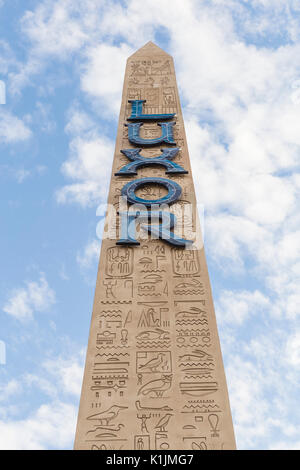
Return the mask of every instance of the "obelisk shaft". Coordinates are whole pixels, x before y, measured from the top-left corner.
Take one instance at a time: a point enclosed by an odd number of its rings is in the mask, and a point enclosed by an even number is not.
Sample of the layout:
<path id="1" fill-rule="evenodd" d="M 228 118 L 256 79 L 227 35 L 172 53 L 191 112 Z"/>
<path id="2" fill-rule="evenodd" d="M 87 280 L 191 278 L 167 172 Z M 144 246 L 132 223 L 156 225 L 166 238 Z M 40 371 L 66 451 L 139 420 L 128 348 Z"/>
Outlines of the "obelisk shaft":
<path id="1" fill-rule="evenodd" d="M 204 250 L 202 246 L 197 249 L 176 247 L 160 239 L 152 240 L 150 235 L 137 246 L 119 246 L 116 239 L 103 238 L 102 244 L 77 427 L 75 449 L 123 450 L 214 449 L 235 449 L 235 442 L 226 382 Z M 179 208 L 193 207 L 192 229 L 196 227 L 196 201 L 183 121 L 172 58 L 153 43 L 149 43 L 128 59 L 126 70 L 108 203 L 118 210 L 119 196 L 125 184 L 134 179 L 152 177 L 168 178 L 181 186 L 182 192 L 177 204 Z M 140 166 L 136 176 L 115 176 L 129 161 L 120 150 L 138 148 L 128 138 L 128 125 L 133 105 L 127 100 L 145 100 L 142 111 L 146 114 L 175 113 L 173 135 L 176 145 L 180 150 L 173 160 L 189 173 L 168 176 L 163 166 Z M 155 120 L 141 125 L 141 137 L 145 139 L 158 139 L 162 131 Z M 148 158 L 158 156 L 167 144 L 142 147 L 141 156 Z M 161 187 L 151 186 L 139 190 L 144 199 L 160 197 Z"/>

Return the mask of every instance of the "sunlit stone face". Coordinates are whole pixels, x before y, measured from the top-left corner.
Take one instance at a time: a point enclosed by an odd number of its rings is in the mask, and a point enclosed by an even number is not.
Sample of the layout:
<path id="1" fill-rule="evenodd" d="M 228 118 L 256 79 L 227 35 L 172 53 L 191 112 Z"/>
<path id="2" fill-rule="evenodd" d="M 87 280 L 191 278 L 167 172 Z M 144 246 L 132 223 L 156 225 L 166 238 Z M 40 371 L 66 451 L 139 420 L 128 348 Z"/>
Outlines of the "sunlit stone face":
<path id="1" fill-rule="evenodd" d="M 210 286 L 198 217 L 185 133 L 172 58 L 152 43 L 148 43 L 128 59 L 126 70 L 108 205 L 114 208 L 113 224 L 115 236 L 104 236 L 102 245 L 75 443 L 75 449 L 112 450 L 124 449 L 147 450 L 178 450 L 235 449 L 235 442 L 226 384 Z M 130 167 L 134 149 L 141 149 L 136 157 L 155 159 L 168 149 L 178 149 L 171 155 L 167 165 L 149 163 Z M 145 208 L 135 209 L 135 202 L 143 200 Z M 134 109 L 132 100 L 140 100 L 142 107 Z M 167 202 L 163 207 L 154 207 L 158 201 Z M 130 196 L 125 205 L 121 197 Z"/>

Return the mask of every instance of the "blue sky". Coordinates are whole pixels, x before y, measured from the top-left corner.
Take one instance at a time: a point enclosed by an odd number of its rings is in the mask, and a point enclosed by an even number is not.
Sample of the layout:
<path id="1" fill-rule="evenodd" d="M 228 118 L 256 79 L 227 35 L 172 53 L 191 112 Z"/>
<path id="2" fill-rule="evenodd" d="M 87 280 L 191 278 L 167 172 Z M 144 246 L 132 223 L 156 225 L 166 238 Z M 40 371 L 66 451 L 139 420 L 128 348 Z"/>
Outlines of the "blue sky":
<path id="1" fill-rule="evenodd" d="M 238 447 L 242 449 L 299 449 L 299 381 L 300 359 L 299 290 L 299 217 L 298 213 L 300 134 L 300 6 L 298 0 L 144 0 L 142 9 L 140 1 L 72 0 L 0 0 L 0 79 L 6 90 L 6 100 L 0 98 L 0 178 L 1 185 L 0 380 L 0 449 L 72 449 L 95 284 L 100 242 L 95 231 L 102 214 L 96 207 L 106 202 L 126 58 L 150 39 L 174 56 L 198 201 L 205 209 L 205 243 Z"/>

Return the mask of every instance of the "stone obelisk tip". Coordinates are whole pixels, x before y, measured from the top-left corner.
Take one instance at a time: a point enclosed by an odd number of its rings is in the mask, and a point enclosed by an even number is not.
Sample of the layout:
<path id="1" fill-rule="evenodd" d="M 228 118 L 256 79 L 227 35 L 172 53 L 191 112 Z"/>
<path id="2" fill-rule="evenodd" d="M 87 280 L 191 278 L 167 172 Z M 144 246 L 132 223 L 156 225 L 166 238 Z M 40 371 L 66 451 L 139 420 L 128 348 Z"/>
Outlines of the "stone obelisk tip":
<path id="1" fill-rule="evenodd" d="M 148 42 L 134 53 L 127 59 L 130 59 L 135 56 L 140 56 L 138 55 L 144 56 L 148 54 L 152 56 L 158 55 L 160 56 L 164 55 L 170 57 L 172 57 L 171 56 L 157 45 L 151 41 L 148 41 Z"/>

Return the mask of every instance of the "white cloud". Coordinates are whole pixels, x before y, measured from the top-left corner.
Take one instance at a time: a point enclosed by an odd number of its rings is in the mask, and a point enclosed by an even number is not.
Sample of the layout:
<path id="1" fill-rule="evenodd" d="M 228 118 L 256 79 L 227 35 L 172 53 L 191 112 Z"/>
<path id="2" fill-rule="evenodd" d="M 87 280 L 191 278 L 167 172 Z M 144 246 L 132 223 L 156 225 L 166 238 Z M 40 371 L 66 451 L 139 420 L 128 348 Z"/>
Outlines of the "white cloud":
<path id="1" fill-rule="evenodd" d="M 260 383 L 262 380 L 262 376 L 256 368 L 251 362 L 242 361 L 238 358 L 237 358 L 228 369 L 231 378 L 230 383 L 232 401 L 234 402 L 235 414 L 241 426 L 247 423 L 254 424 L 255 417 L 252 411 L 254 406 L 258 406 L 259 415 L 263 417 L 268 409 L 268 407 L 263 399 L 262 400 Z M 264 421 L 260 417 L 256 432 L 262 435 L 264 434 L 264 427 L 259 424 Z M 253 428 L 251 432 L 255 432 Z"/>
<path id="2" fill-rule="evenodd" d="M 74 135 L 79 135 L 83 132 L 85 132 L 93 129 L 94 125 L 93 121 L 92 120 L 88 114 L 74 107 L 69 111 L 68 116 L 69 119 L 67 125 L 65 126 L 65 130 L 67 134 Z"/>
<path id="3" fill-rule="evenodd" d="M 20 28 L 24 36 L 31 46 L 27 48 L 28 54 L 26 63 L 15 63 L 16 69 L 10 75 L 10 88 L 13 93 L 20 93 L 21 89 L 30 83 L 33 76 L 38 74 L 48 67 L 48 57 L 55 58 L 62 60 L 69 60 L 73 58 L 75 53 L 84 54 L 86 45 L 93 43 L 99 39 L 99 27 L 101 24 L 102 8 L 107 2 L 104 0 L 85 0 L 75 3 L 70 0 L 43 0 L 35 9 L 26 11 L 20 22 Z"/>
<path id="4" fill-rule="evenodd" d="M 22 19 L 22 29 L 34 45 L 36 54 L 67 54 L 77 49 L 82 46 L 86 39 L 86 35 L 82 30 L 80 23 L 77 18 L 72 18 L 72 13 L 76 15 L 76 9 L 80 14 L 80 8 L 72 7 L 70 1 L 66 0 L 59 2 L 45 2 L 39 5 L 34 12 L 28 10 Z"/>
<path id="5" fill-rule="evenodd" d="M 51 398 L 54 401 L 59 401 L 64 397 L 71 396 L 77 400 L 79 399 L 83 376 L 83 369 L 86 350 L 81 349 L 80 350 L 72 353 L 64 354 L 62 353 L 54 357 L 51 354 L 51 357 L 41 361 L 39 373 L 26 373 L 21 377 L 20 381 L 24 387 L 42 391 L 46 396 Z"/>
<path id="6" fill-rule="evenodd" d="M 254 292 L 244 291 L 233 291 L 225 290 L 222 291 L 217 304 L 218 317 L 220 324 L 226 322 L 231 325 L 236 324 L 241 324 L 248 319 L 253 320 L 255 316 L 259 315 L 261 320 L 264 310 L 269 311 L 270 307 L 270 300 L 260 292 L 256 290 Z"/>
<path id="7" fill-rule="evenodd" d="M 237 442 L 238 449 L 278 448 L 278 436 L 289 436 L 289 442 L 285 448 L 294 448 L 298 438 L 298 424 L 299 414 L 297 406 L 297 397 L 294 393 L 295 387 L 298 382 L 291 369 L 287 364 L 284 348 L 285 339 L 282 334 L 282 329 L 277 328 L 270 323 L 266 323 L 269 329 L 264 331 L 248 343 L 238 331 L 231 330 L 231 336 L 235 335 L 231 342 L 226 345 L 229 347 L 226 371 Z M 289 407 L 285 405 L 287 397 L 289 398 Z M 293 410 L 293 414 L 288 413 L 290 406 Z M 256 328 L 252 328 L 251 333 L 252 337 Z"/>
<path id="8" fill-rule="evenodd" d="M 231 363 L 227 369 L 227 378 L 229 385 L 231 406 L 232 408 L 238 449 L 255 448 L 255 443 L 260 440 L 260 448 L 263 448 L 265 440 L 269 437 L 271 423 L 270 414 L 272 406 L 264 397 L 264 375 L 256 365 L 249 361 L 242 360 L 237 357 L 231 357 Z"/>
<path id="9" fill-rule="evenodd" d="M 296 367 L 300 367 L 300 331 L 297 331 L 297 332 L 290 336 L 287 342 L 286 350 L 286 354 L 287 362 L 291 364 Z"/>
<path id="10" fill-rule="evenodd" d="M 252 254 L 254 253 L 257 246 L 260 242 L 265 241 L 272 240 L 268 232 L 262 227 L 244 217 L 235 216 L 223 213 L 220 213 L 213 216 L 211 215 L 205 218 L 206 233 L 209 234 L 209 246 L 213 256 L 215 259 L 224 260 L 229 259 L 233 269 L 236 263 L 238 267 L 244 264 L 243 257 L 245 254 L 245 249 Z"/>
<path id="11" fill-rule="evenodd" d="M 22 388 L 20 383 L 16 380 L 12 378 L 7 384 L 3 385 L 0 384 L 0 402 L 4 402 L 8 400 L 11 397 L 21 392 Z"/>
<path id="12" fill-rule="evenodd" d="M 35 108 L 34 117 L 38 123 L 40 128 L 42 132 L 50 133 L 54 131 L 56 127 L 55 121 L 51 118 L 52 110 L 50 106 L 43 102 L 37 102 Z"/>
<path id="13" fill-rule="evenodd" d="M 34 281 L 26 282 L 26 288 L 18 288 L 13 290 L 3 308 L 5 312 L 19 320 L 24 321 L 32 319 L 35 312 L 40 312 L 48 310 L 55 301 L 55 294 L 54 290 L 50 288 L 44 275 L 42 274 L 37 282 Z"/>
<path id="14" fill-rule="evenodd" d="M 70 394 L 78 398 L 80 394 L 82 384 L 83 374 L 83 366 L 85 355 L 86 350 L 81 350 L 77 355 L 70 358 L 58 357 L 53 360 L 49 360 L 44 363 L 43 366 L 53 377 L 55 377 L 58 383 L 58 387 L 62 390 L 64 394 Z"/>
<path id="15" fill-rule="evenodd" d="M 291 444 L 290 440 L 284 441 L 281 440 L 274 443 L 268 450 L 299 450 L 300 448 L 300 441 L 296 441 L 292 443 Z"/>
<path id="16" fill-rule="evenodd" d="M 0 39 L 0 72 L 2 76 L 1 77 L 8 72 L 10 66 L 14 64 L 15 62 L 14 52 L 13 51 L 7 42 L 2 39 Z M 0 101 L 1 105 L 3 101 Z M 1 3 L 0 6 L 1 8 Z"/>
<path id="17" fill-rule="evenodd" d="M 120 47 L 101 44 L 88 50 L 86 56 L 86 64 L 81 79 L 81 85 L 83 90 L 93 97 L 100 98 L 102 105 L 100 114 L 104 117 L 118 116 L 120 107 L 121 95 L 123 80 L 127 58 L 135 51 L 123 43 Z"/>
<path id="18" fill-rule="evenodd" d="M 27 140 L 31 137 L 31 130 L 26 126 L 22 120 L 12 114 L 8 111 L 4 110 L 4 106 L 0 106 L 0 143 L 10 143 Z"/>
<path id="19" fill-rule="evenodd" d="M 71 157 L 62 165 L 62 171 L 67 177 L 77 182 L 65 186 L 57 191 L 57 199 L 58 203 L 76 202 L 83 206 L 93 205 L 102 198 L 106 199 L 113 154 L 113 143 L 107 138 L 94 135 L 93 137 L 87 138 L 76 137 L 71 143 Z"/>
<path id="20" fill-rule="evenodd" d="M 22 377 L 23 381 L 23 386 L 25 386 L 29 388 L 42 391 L 43 393 L 44 394 L 50 397 L 54 400 L 58 398 L 57 395 L 57 384 L 50 381 L 49 378 L 46 378 L 40 375 L 38 375 L 31 373 L 27 373 Z"/>
<path id="21" fill-rule="evenodd" d="M 18 450 L 61 449 L 72 448 L 74 441 L 79 399 L 82 381 L 85 350 L 81 350 L 72 353 L 63 354 L 43 360 L 42 357 L 39 371 L 35 373 L 26 373 L 17 379 L 11 380 L 5 385 L 0 386 L 0 400 L 1 404 L 0 409 L 0 449 L 5 450 L 9 449 Z M 20 407 L 13 405 L 17 397 L 27 395 L 27 401 L 31 390 L 36 396 L 40 390 L 44 396 L 44 402 L 26 416 L 19 419 Z"/>
<path id="22" fill-rule="evenodd" d="M 59 203 L 76 202 L 83 206 L 93 205 L 100 202 L 101 198 L 106 199 L 114 151 L 114 146 L 112 141 L 108 138 L 101 135 L 93 122 L 85 113 L 76 110 L 70 114 L 68 123 L 65 130 L 73 135 L 70 144 L 70 158 L 66 160 L 62 166 L 62 171 L 64 175 L 75 182 L 65 186 L 57 191 L 56 198 Z"/>
<path id="23" fill-rule="evenodd" d="M 0 421 L 0 433 L 1 437 L 0 444 L 0 449 L 5 450 L 40 450 L 52 448 L 59 449 L 70 448 L 74 439 L 77 413 L 76 407 L 70 404 L 57 401 L 52 403 L 42 405 L 26 419 Z"/>
<path id="24" fill-rule="evenodd" d="M 95 239 L 90 242 L 85 246 L 83 251 L 82 253 L 78 253 L 76 259 L 81 268 L 85 268 L 85 269 L 90 267 L 99 260 L 101 242 L 100 241 Z"/>

